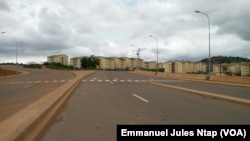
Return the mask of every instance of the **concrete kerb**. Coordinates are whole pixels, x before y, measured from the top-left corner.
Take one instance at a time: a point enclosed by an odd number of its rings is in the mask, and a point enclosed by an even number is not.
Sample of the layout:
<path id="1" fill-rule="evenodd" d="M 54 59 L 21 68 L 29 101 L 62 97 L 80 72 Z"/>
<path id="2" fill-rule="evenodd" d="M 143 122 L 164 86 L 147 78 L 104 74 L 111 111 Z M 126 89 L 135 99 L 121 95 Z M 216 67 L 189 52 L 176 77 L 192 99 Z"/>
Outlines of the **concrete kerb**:
<path id="1" fill-rule="evenodd" d="M 201 91 L 190 89 L 179 87 L 174 86 L 165 84 L 151 82 L 151 84 L 155 85 L 169 88 L 174 89 L 175 89 L 187 92 L 192 94 L 196 94 L 197 95 L 206 97 L 214 99 L 218 99 L 227 101 L 239 104 L 250 106 L 250 100 L 239 98 L 228 96 L 227 96 L 220 94 L 213 93 Z"/>
<path id="2" fill-rule="evenodd" d="M 72 92 L 81 81 L 82 78 L 87 76 L 90 75 L 96 71 L 85 71 L 84 75 L 83 73 L 79 71 L 80 72 L 73 72 L 77 75 L 76 76 L 72 81 L 66 84 L 51 92 L 37 101 L 33 103 L 25 108 L 21 110 L 7 119 L 1 122 L 0 123 L 0 140 L 3 141 L 33 141 L 39 138 L 39 136 L 43 131 L 56 113 L 59 109 L 66 101 L 69 97 Z"/>

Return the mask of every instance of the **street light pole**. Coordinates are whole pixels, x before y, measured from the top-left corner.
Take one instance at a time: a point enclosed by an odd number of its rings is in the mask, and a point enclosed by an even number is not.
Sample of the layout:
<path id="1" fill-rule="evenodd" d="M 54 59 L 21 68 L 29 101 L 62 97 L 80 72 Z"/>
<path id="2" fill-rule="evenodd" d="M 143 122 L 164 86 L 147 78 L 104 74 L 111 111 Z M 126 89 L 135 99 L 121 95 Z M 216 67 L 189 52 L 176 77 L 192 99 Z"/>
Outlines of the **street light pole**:
<path id="1" fill-rule="evenodd" d="M 155 38 L 157 43 L 157 55 L 156 68 L 156 76 L 158 73 L 158 38 L 156 36 L 150 35 L 149 36 L 149 37 Z"/>
<path id="2" fill-rule="evenodd" d="M 17 42 L 16 45 L 16 66 L 17 64 L 17 47 L 18 43 L 24 43 L 22 42 Z"/>
<path id="3" fill-rule="evenodd" d="M 208 80 L 210 78 L 211 66 L 211 62 L 210 53 L 211 55 L 210 50 L 210 20 L 208 14 L 205 13 L 197 10 L 194 12 L 199 13 L 205 15 L 208 19 L 208 29 L 209 43 L 209 65 L 208 76 Z"/>

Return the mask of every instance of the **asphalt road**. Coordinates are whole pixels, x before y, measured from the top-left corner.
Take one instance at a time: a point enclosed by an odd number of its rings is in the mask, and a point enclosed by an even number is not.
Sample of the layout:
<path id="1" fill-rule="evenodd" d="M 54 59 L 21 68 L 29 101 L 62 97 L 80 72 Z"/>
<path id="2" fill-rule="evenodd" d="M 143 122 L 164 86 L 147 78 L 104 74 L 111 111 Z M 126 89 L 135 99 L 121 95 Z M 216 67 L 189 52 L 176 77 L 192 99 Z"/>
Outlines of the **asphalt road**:
<path id="1" fill-rule="evenodd" d="M 240 92 L 250 92 L 250 88 L 237 87 L 214 84 L 198 83 L 186 81 L 159 78 L 157 77 L 137 75 L 126 72 L 112 71 L 97 71 L 96 73 L 84 79 L 77 88 L 72 96 L 62 110 L 55 119 L 53 123 L 48 129 L 41 139 L 41 141 L 98 141 L 102 140 L 109 141 L 116 141 L 116 125 L 119 124 L 250 124 L 250 107 L 248 106 L 232 103 L 220 100 L 206 98 L 181 91 L 161 87 L 153 85 L 149 82 L 155 82 L 164 83 L 181 86 L 189 86 L 196 89 L 208 90 L 212 89 L 221 93 L 229 93 L 236 94 Z"/>
<path id="2" fill-rule="evenodd" d="M 34 69 L 27 69 L 18 67 L 14 69 L 30 72 L 26 75 L 7 77 L 0 78 L 0 121 L 1 121 L 7 118 L 21 109 L 27 106 L 45 95 L 51 91 L 59 87 L 68 82 L 76 76 L 71 72 L 67 71 L 48 70 Z"/>

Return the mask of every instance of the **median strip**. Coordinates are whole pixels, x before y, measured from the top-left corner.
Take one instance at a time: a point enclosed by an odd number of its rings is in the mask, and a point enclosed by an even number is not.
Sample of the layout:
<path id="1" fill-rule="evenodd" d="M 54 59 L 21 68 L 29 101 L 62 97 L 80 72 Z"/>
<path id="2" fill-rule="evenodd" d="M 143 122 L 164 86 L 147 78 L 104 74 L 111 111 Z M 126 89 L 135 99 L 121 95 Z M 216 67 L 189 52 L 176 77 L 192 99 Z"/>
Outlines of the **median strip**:
<path id="1" fill-rule="evenodd" d="M 87 72 L 79 71 L 80 72 L 75 71 L 76 77 L 70 82 L 49 93 L 45 96 L 23 109 L 18 112 L 7 119 L 1 122 L 0 123 L 0 141 L 32 141 L 37 139 L 48 125 L 48 124 L 61 106 L 64 104 L 76 87 L 81 81 L 83 77 L 85 77 L 93 73 L 95 71 L 85 71 Z"/>
<path id="2" fill-rule="evenodd" d="M 196 90 L 180 87 L 164 84 L 151 82 L 151 84 L 159 86 L 161 86 L 165 87 L 179 90 L 187 92 L 198 95 L 208 97 L 210 98 L 223 100 L 239 104 L 241 104 L 245 105 L 250 106 L 250 100 L 241 98 L 234 97 L 230 96 L 226 96 L 221 94 L 213 93 L 202 91 Z"/>

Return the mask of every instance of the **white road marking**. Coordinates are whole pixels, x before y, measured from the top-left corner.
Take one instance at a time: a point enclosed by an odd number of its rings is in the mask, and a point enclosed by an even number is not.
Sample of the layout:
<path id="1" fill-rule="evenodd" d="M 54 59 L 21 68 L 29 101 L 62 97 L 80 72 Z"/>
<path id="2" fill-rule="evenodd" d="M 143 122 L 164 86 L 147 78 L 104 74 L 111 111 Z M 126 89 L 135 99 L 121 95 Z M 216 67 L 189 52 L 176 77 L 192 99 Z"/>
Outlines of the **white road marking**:
<path id="1" fill-rule="evenodd" d="M 92 82 L 96 80 L 91 79 L 90 81 Z"/>
<path id="2" fill-rule="evenodd" d="M 134 96 L 138 98 L 143 101 L 148 103 L 149 101 L 148 100 L 141 97 L 135 94 L 131 94 Z"/>
<path id="3" fill-rule="evenodd" d="M 120 82 L 124 82 L 126 80 L 120 80 Z"/>
<path id="4" fill-rule="evenodd" d="M 106 80 L 104 81 L 109 82 L 111 80 Z"/>
<path id="5" fill-rule="evenodd" d="M 84 82 L 88 81 L 84 79 L 85 80 L 81 80 Z"/>
<path id="6" fill-rule="evenodd" d="M 46 83 L 50 83 L 48 82 L 52 83 L 56 83 L 61 82 L 61 83 L 69 81 L 68 82 L 73 81 L 71 80 L 52 80 L 54 81 L 45 80 L 41 81 L 37 80 L 38 81 L 26 81 L 12 82 L 6 83 L 10 85 L 13 84 L 33 84 Z M 86 80 L 81 80 L 84 81 L 88 81 Z M 96 80 L 91 80 L 94 81 Z"/>
<path id="7" fill-rule="evenodd" d="M 25 86 L 22 88 L 28 88 L 34 85 L 32 84 L 30 85 Z"/>

